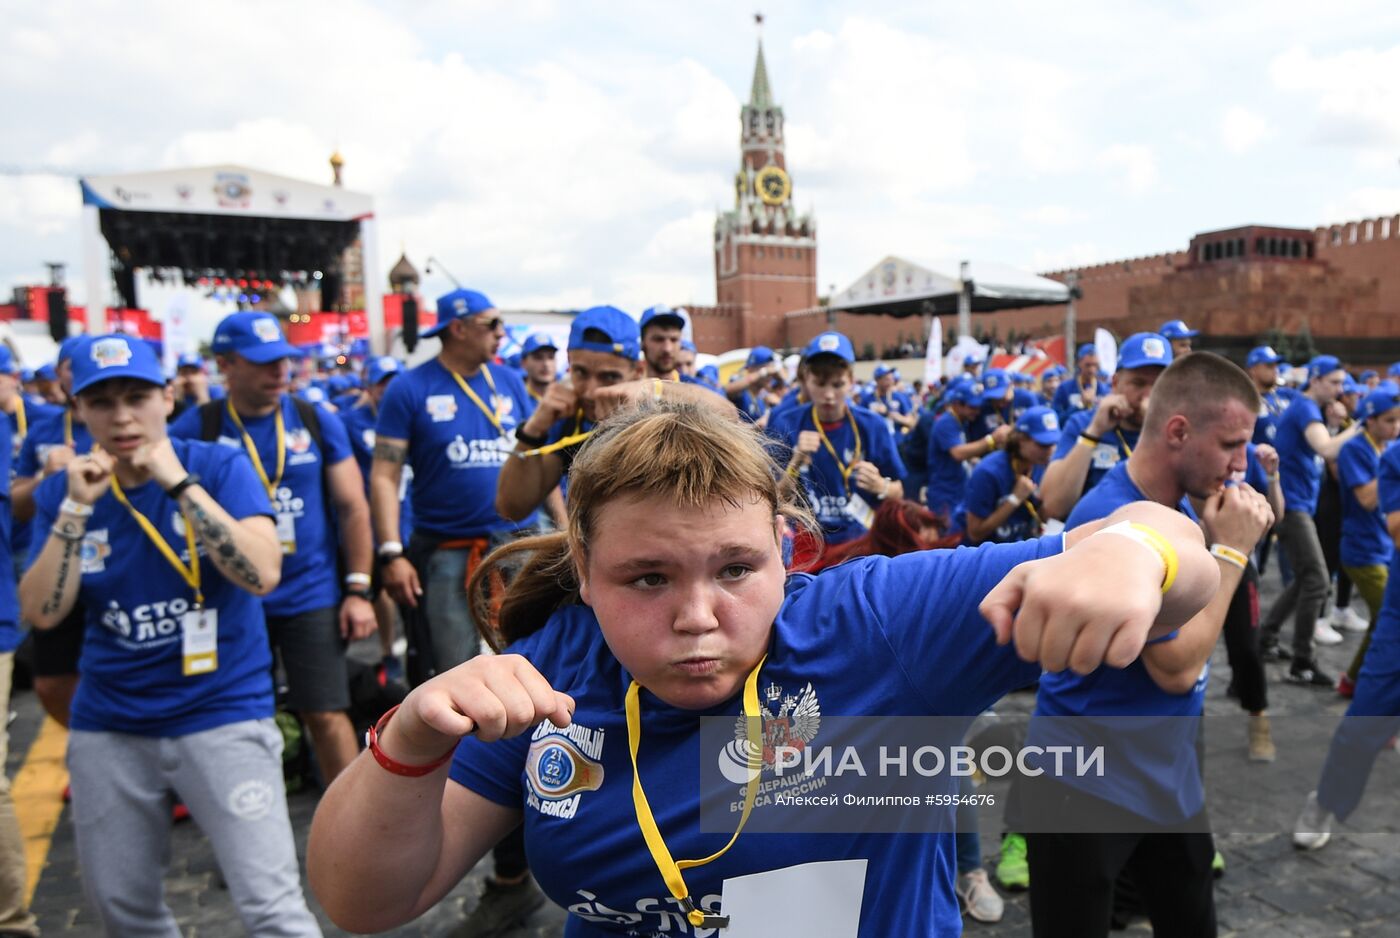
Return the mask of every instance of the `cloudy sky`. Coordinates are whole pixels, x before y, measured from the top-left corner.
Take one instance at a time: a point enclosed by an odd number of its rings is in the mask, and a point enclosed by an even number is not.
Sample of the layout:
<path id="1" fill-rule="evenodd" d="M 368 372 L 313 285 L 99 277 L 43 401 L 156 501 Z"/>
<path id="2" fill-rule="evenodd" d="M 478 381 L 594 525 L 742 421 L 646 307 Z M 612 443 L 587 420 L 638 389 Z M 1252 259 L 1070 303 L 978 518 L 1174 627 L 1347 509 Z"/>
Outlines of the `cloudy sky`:
<path id="1" fill-rule="evenodd" d="M 346 185 L 375 195 L 385 272 L 404 246 L 419 268 L 430 253 L 505 308 L 713 303 L 712 230 L 716 210 L 731 204 L 742 101 L 747 98 L 755 51 L 754 3 L 525 0 L 304 0 L 1 0 L 0 81 L 6 119 L 0 138 L 0 297 L 14 284 L 44 281 L 44 260 L 81 264 L 77 175 L 235 162 L 310 180 L 328 180 L 327 156 L 337 147 L 346 157 Z M 1400 5 L 1391 0 L 1188 2 L 806 2 L 766 0 L 764 45 L 774 91 L 787 116 L 788 158 L 798 204 L 818 215 L 820 290 L 846 285 L 887 253 L 918 259 L 984 257 L 1038 270 L 1181 249 L 1195 232 L 1253 222 L 1305 226 L 1400 211 Z M 429 277 L 430 295 L 447 285 Z"/>

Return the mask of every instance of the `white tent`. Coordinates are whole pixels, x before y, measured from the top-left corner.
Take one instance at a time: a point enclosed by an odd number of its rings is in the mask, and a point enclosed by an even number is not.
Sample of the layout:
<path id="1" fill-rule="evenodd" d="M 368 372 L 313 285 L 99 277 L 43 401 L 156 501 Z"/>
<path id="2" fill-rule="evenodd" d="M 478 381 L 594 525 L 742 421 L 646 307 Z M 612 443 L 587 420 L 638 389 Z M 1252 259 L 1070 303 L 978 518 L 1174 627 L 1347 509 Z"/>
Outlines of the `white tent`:
<path id="1" fill-rule="evenodd" d="M 886 256 L 832 299 L 832 308 L 849 313 L 880 313 L 897 316 L 920 315 L 927 311 L 942 313 L 955 312 L 963 281 L 959 274 L 960 262 L 917 263 L 895 256 Z M 994 261 L 969 261 L 969 279 L 972 284 L 971 309 L 979 311 L 1063 303 L 1069 300 L 1069 290 L 1064 284 Z"/>

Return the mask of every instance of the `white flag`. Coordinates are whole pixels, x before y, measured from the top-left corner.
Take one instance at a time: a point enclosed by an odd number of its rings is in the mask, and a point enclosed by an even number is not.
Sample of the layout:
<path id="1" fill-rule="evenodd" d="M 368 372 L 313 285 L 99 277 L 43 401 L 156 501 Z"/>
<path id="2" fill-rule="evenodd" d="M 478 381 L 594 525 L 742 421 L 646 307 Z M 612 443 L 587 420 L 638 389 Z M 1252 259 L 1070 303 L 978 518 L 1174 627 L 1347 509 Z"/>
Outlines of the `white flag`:
<path id="1" fill-rule="evenodd" d="M 925 387 L 932 387 L 942 376 L 942 366 L 943 362 L 941 321 L 937 316 L 933 317 L 927 344 L 923 379 Z"/>
<path id="2" fill-rule="evenodd" d="M 1094 340 L 1095 351 L 1099 361 L 1099 370 L 1104 376 L 1112 375 L 1117 369 L 1118 356 L 1117 343 L 1110 332 L 1102 328 L 1096 328 Z"/>

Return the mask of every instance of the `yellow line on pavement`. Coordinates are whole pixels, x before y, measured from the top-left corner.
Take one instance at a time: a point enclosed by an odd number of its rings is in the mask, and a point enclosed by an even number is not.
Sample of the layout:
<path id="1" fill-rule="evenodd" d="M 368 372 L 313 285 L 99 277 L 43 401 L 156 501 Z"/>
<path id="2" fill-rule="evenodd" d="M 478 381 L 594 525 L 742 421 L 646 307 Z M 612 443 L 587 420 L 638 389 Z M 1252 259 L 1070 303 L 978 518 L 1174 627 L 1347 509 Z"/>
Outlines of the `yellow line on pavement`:
<path id="1" fill-rule="evenodd" d="M 25 902 L 31 901 L 46 861 L 52 838 L 64 806 L 62 794 L 69 780 L 64 758 L 68 731 L 51 718 L 46 716 L 38 734 L 12 784 L 12 799 L 24 842 L 27 877 Z"/>

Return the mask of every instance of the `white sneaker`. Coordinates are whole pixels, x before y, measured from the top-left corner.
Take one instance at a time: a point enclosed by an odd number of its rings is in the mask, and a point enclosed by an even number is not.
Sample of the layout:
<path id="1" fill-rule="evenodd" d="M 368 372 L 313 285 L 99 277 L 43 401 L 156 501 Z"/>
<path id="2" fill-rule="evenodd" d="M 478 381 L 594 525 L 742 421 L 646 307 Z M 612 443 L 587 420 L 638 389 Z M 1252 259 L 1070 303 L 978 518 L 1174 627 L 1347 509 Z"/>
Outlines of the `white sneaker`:
<path id="1" fill-rule="evenodd" d="M 992 886 L 985 870 L 979 868 L 959 877 L 957 891 L 964 904 L 967 914 L 976 921 L 987 923 L 1001 922 L 1004 912 L 1004 901 Z"/>
<path id="2" fill-rule="evenodd" d="M 1350 607 L 1342 609 L 1334 608 L 1330 618 L 1330 624 L 1340 629 L 1353 632 L 1365 632 L 1369 627 L 1369 622 Z"/>
<path id="3" fill-rule="evenodd" d="M 1344 639 L 1342 635 L 1334 629 L 1326 618 L 1316 620 L 1314 640 L 1319 646 L 1330 646 L 1340 644 Z"/>
<path id="4" fill-rule="evenodd" d="M 1296 848 L 1307 850 L 1316 850 L 1322 848 L 1330 839 L 1331 813 L 1317 802 L 1317 791 L 1309 792 L 1304 806 L 1295 824 L 1293 843 Z"/>

